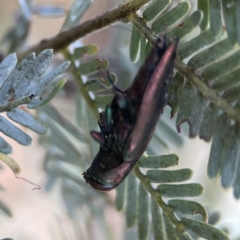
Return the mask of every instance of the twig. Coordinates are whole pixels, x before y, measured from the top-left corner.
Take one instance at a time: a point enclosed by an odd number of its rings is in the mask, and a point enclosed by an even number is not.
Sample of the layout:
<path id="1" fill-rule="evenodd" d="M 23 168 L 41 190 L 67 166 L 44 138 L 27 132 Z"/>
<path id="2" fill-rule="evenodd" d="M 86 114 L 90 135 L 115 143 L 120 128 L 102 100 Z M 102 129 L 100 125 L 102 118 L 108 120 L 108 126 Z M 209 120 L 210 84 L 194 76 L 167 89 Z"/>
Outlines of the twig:
<path id="1" fill-rule="evenodd" d="M 167 216 L 170 221 L 172 221 L 177 228 L 179 232 L 181 232 L 185 231 L 185 227 L 184 226 L 177 218 L 174 214 L 173 211 L 163 200 L 160 193 L 155 189 L 152 186 L 150 181 L 148 177 L 147 177 L 143 174 L 141 172 L 137 163 L 133 169 L 134 174 L 140 179 L 141 183 L 145 188 L 151 195 L 151 196 L 157 204 L 161 207 L 163 211 Z"/>
<path id="2" fill-rule="evenodd" d="M 17 53 L 19 61 L 21 60 L 29 54 L 33 52 L 38 54 L 45 49 L 54 49 L 55 53 L 65 48 L 72 43 L 78 39 L 84 37 L 90 33 L 108 26 L 113 23 L 127 18 L 131 14 L 136 12 L 139 8 L 151 0 L 132 0 L 134 1 L 121 5 L 113 10 L 109 11 L 98 17 L 97 17 L 67 31 L 59 33 L 59 34 L 52 38 L 47 40 L 43 40 L 38 44 L 34 46 L 23 52 Z"/>
<path id="3" fill-rule="evenodd" d="M 94 115 L 97 119 L 99 118 L 99 114 L 95 101 L 93 101 L 89 95 L 89 93 L 87 87 L 83 82 L 82 78 L 78 70 L 74 64 L 71 64 L 70 69 L 71 69 L 71 73 L 73 74 L 75 81 L 82 96 L 93 113 Z M 72 56 L 68 51 L 67 49 L 64 49 L 62 52 L 65 58 L 73 63 L 74 63 L 74 60 Z"/>
<path id="4" fill-rule="evenodd" d="M 32 97 L 30 96 L 26 96 L 26 97 L 19 99 L 15 101 L 10 102 L 6 104 L 0 106 L 0 113 L 3 112 L 9 111 L 19 106 L 24 104 L 28 104 L 32 99 Z"/>

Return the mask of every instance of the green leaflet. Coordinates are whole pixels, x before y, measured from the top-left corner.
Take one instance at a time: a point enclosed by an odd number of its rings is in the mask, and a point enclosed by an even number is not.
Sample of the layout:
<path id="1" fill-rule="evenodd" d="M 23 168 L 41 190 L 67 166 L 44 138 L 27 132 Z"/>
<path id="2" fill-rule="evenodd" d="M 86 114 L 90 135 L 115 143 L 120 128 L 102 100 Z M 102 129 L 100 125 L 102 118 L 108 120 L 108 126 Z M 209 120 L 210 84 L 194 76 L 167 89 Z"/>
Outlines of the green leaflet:
<path id="1" fill-rule="evenodd" d="M 185 200 L 176 199 L 174 200 L 170 200 L 169 199 L 168 204 L 175 212 L 179 212 L 185 214 L 193 215 L 198 213 L 202 215 L 204 223 L 205 222 L 207 222 L 207 213 L 204 207 L 198 203 L 196 202 Z"/>
<path id="2" fill-rule="evenodd" d="M 190 9 L 190 5 L 189 2 L 183 2 L 181 3 L 180 3 L 174 8 L 167 13 L 159 17 L 152 25 L 152 29 L 157 33 L 161 33 L 165 31 L 166 29 L 170 27 L 185 16 L 186 16 Z"/>
<path id="3" fill-rule="evenodd" d="M 144 187 L 140 184 L 139 186 L 138 193 L 138 232 L 139 240 L 143 240 L 148 239 L 149 229 L 149 198 L 148 193 Z"/>
<path id="4" fill-rule="evenodd" d="M 203 13 L 203 19 L 201 23 L 200 22 L 200 27 L 202 31 L 206 31 L 209 25 L 209 0 L 198 0 L 198 10 L 201 10 Z"/>
<path id="5" fill-rule="evenodd" d="M 182 218 L 181 220 L 187 228 L 200 236 L 206 239 L 215 239 L 224 240 L 228 240 L 229 238 L 225 233 L 211 226 L 201 222 L 200 221 L 192 220 L 186 218 Z"/>
<path id="6" fill-rule="evenodd" d="M 130 44 L 129 51 L 129 55 L 132 62 L 136 62 L 137 60 L 138 52 L 140 44 L 139 38 L 140 40 L 140 34 L 138 30 L 134 25 L 132 28 L 132 30 Z"/>
<path id="7" fill-rule="evenodd" d="M 140 159 L 138 163 L 140 167 L 145 168 L 165 168 L 179 164 L 178 163 L 178 159 L 177 155 L 173 154 L 169 154 L 171 155 L 154 156 L 150 156 L 146 157 L 143 155 Z"/>
<path id="8" fill-rule="evenodd" d="M 131 172 L 126 179 L 127 183 L 127 190 L 126 201 L 127 199 L 126 206 L 126 223 L 129 228 L 135 225 L 137 217 L 137 207 L 136 203 L 137 199 L 137 184 L 136 179 L 133 175 Z"/>
<path id="9" fill-rule="evenodd" d="M 152 20 L 157 16 L 161 14 L 171 3 L 171 0 L 157 0 L 154 2 L 147 8 L 145 10 L 143 13 L 143 18 L 148 22 Z"/>
<path id="10" fill-rule="evenodd" d="M 198 196 L 202 194 L 203 190 L 202 186 L 198 184 L 183 184 L 179 185 L 167 184 L 162 184 L 157 187 L 157 189 L 161 194 L 162 196 L 169 197 L 191 197 Z"/>

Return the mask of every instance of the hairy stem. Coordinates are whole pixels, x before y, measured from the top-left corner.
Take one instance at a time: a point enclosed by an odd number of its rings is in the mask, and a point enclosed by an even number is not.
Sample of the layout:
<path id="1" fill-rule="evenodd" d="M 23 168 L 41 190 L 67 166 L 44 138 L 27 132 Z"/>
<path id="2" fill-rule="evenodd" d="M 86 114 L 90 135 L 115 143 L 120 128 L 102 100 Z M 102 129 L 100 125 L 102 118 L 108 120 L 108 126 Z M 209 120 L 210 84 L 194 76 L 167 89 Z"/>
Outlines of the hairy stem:
<path id="1" fill-rule="evenodd" d="M 99 115 L 97 107 L 95 101 L 91 99 L 91 98 L 89 95 L 88 90 L 85 84 L 83 83 L 81 75 L 78 70 L 74 63 L 74 60 L 72 56 L 68 51 L 67 49 L 66 49 L 62 51 L 62 53 L 66 59 L 72 62 L 74 64 L 71 64 L 70 68 L 71 72 L 74 77 L 76 83 L 78 87 L 79 91 L 86 102 L 88 106 L 91 110 L 96 118 L 98 119 L 99 117 Z"/>
<path id="2" fill-rule="evenodd" d="M 177 219 L 173 212 L 173 211 L 163 200 L 160 193 L 155 189 L 152 186 L 150 181 L 148 177 L 147 177 L 143 174 L 141 172 L 137 163 L 133 169 L 134 174 L 140 179 L 141 183 L 145 188 L 151 195 L 151 196 L 157 204 L 161 207 L 163 211 L 171 222 L 176 226 L 179 232 L 183 232 L 185 229 L 184 225 Z"/>
<path id="3" fill-rule="evenodd" d="M 11 110 L 19 106 L 24 104 L 28 104 L 31 100 L 31 97 L 27 96 L 22 98 L 8 103 L 0 106 L 0 113 L 2 112 L 6 112 Z"/>

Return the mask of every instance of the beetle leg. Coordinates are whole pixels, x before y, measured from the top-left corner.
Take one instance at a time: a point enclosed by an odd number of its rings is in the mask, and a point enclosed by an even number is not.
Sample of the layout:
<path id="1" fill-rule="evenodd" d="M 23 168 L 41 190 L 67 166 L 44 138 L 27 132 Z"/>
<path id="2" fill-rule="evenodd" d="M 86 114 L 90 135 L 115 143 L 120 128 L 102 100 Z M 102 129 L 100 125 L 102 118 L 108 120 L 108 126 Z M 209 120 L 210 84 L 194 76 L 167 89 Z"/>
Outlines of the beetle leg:
<path id="1" fill-rule="evenodd" d="M 97 142 L 101 144 L 103 144 L 105 141 L 105 137 L 103 133 L 102 132 L 92 131 L 90 133 L 93 139 Z"/>
<path id="2" fill-rule="evenodd" d="M 108 132 L 111 133 L 112 131 L 112 127 L 113 115 L 111 107 L 108 105 L 107 105 L 105 109 L 104 115 L 105 117 L 105 124 L 104 124 Z"/>

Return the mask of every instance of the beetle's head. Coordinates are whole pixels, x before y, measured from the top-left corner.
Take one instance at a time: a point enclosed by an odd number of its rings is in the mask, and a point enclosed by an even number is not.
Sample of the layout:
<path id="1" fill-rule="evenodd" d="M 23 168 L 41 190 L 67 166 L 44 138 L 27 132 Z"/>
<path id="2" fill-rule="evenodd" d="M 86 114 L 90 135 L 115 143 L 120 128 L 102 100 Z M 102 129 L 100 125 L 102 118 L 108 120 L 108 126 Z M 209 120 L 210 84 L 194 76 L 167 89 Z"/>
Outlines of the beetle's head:
<path id="1" fill-rule="evenodd" d="M 122 158 L 118 157 L 120 156 L 106 154 L 107 155 L 99 153 L 95 158 L 91 166 L 87 171 L 83 173 L 83 176 L 87 183 L 91 185 L 94 189 L 101 191 L 109 191 L 113 189 L 119 185 L 125 178 L 131 170 L 133 166 L 133 164 L 129 162 L 123 162 Z"/>
<path id="2" fill-rule="evenodd" d="M 103 180 L 105 178 L 103 177 L 102 181 L 99 177 L 97 171 L 93 170 L 90 168 L 85 172 L 84 171 L 83 176 L 86 181 L 86 183 L 90 184 L 94 189 L 101 191 L 109 191 L 116 187 L 117 185 L 112 182 L 108 182 L 108 183 Z"/>

